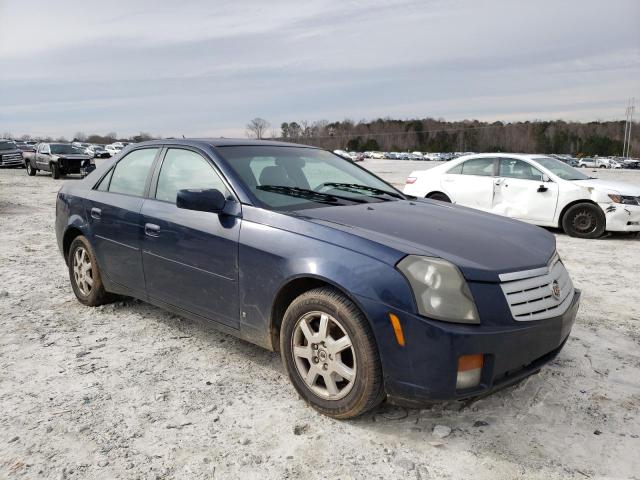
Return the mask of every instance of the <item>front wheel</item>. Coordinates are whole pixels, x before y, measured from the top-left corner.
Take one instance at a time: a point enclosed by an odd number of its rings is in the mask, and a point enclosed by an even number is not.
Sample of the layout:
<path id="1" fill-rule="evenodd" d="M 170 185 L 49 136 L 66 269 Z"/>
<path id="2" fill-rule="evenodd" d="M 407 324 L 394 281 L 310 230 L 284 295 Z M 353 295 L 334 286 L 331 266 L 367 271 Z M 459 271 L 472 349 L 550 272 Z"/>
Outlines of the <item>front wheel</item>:
<path id="1" fill-rule="evenodd" d="M 35 176 L 37 171 L 36 170 L 34 167 L 33 168 L 30 161 L 27 161 L 26 164 L 27 174 L 30 176 Z"/>
<path id="2" fill-rule="evenodd" d="M 61 174 L 60 168 L 58 164 L 56 163 L 52 163 L 50 167 L 51 168 L 51 172 L 53 179 L 59 179 Z"/>
<path id="3" fill-rule="evenodd" d="M 606 219 L 602 210 L 596 205 L 589 203 L 579 203 L 572 206 L 567 210 L 562 219 L 562 227 L 566 234 L 573 237 L 591 239 L 598 238 L 604 233 L 606 225 Z"/>
<path id="4" fill-rule="evenodd" d="M 346 297 L 332 288 L 324 287 L 306 292 L 294 300 L 285 313 L 282 324 L 280 339 L 281 356 L 290 379 L 300 396 L 322 413 L 337 419 L 353 418 L 373 408 L 384 399 L 381 365 L 375 340 L 367 320 L 358 308 Z"/>
<path id="5" fill-rule="evenodd" d="M 70 280 L 74 293 L 79 301 L 85 305 L 90 306 L 99 306 L 112 300 L 111 296 L 104 288 L 94 252 L 86 237 L 82 236 L 78 236 L 73 241 L 70 247 L 67 260 Z"/>

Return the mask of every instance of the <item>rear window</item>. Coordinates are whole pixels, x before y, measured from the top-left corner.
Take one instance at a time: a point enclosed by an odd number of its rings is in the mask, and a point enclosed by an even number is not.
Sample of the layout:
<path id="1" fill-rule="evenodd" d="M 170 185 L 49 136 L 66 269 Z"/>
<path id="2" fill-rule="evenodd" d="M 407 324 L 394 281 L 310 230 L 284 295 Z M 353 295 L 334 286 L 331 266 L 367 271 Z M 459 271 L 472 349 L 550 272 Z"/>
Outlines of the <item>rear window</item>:
<path id="1" fill-rule="evenodd" d="M 158 150 L 157 148 L 147 148 L 133 151 L 120 160 L 113 171 L 109 187 L 109 192 L 143 197 L 147 179 Z"/>

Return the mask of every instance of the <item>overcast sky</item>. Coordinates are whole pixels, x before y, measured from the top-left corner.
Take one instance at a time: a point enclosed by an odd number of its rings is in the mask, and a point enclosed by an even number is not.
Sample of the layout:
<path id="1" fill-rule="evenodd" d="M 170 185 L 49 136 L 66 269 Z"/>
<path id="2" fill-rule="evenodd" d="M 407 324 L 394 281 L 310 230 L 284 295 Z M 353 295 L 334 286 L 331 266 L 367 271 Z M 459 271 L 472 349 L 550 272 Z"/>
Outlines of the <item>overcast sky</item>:
<path id="1" fill-rule="evenodd" d="M 517 120 L 549 119 L 586 120 L 622 118 L 628 96 L 640 97 L 640 0 L 428 0 L 200 1 L 138 1 L 0 0 L 0 133 L 73 136 L 76 131 L 128 135 L 142 131 L 165 136 L 244 136 L 246 121 L 259 115 L 278 127 L 282 121 L 442 117 L 446 119 Z"/>

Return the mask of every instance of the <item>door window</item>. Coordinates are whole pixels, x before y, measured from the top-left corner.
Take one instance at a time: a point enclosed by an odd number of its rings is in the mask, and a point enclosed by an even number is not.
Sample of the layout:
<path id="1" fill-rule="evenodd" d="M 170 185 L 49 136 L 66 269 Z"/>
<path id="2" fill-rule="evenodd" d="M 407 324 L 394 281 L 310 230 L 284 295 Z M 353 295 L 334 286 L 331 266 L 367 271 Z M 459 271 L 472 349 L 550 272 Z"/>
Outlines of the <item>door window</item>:
<path id="1" fill-rule="evenodd" d="M 529 180 L 542 181 L 543 175 L 539 170 L 523 160 L 505 158 L 501 158 L 500 161 L 499 176 L 502 177 L 522 179 Z"/>
<path id="2" fill-rule="evenodd" d="M 115 167 L 111 179 L 109 186 L 109 192 L 125 194 L 135 196 L 143 196 L 148 175 L 158 150 L 157 148 L 147 148 L 133 151 L 120 160 Z"/>
<path id="3" fill-rule="evenodd" d="M 493 168 L 494 158 L 478 158 L 474 159 L 468 160 L 462 163 L 462 168 L 461 173 L 464 175 L 487 176 L 493 176 Z"/>
<path id="4" fill-rule="evenodd" d="M 218 189 L 226 198 L 230 193 L 224 183 L 211 164 L 200 155 L 192 151 L 181 149 L 168 149 L 160 171 L 155 198 L 159 200 L 175 203 L 178 191 L 184 189 Z"/>

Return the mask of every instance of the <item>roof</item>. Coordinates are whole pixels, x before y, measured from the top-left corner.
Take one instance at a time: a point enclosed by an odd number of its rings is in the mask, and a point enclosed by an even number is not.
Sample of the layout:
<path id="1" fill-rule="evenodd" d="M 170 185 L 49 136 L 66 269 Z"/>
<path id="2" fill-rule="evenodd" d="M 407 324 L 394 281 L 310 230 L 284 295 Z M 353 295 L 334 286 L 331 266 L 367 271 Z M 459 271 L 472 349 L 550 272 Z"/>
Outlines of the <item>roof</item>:
<path id="1" fill-rule="evenodd" d="M 307 145 L 284 142 L 269 140 L 241 139 L 226 138 L 167 138 L 138 143 L 135 145 L 146 144 L 165 144 L 170 143 L 177 144 L 192 145 L 196 144 L 201 145 L 209 145 L 215 147 L 238 146 L 274 146 L 295 147 L 318 148 Z"/>

